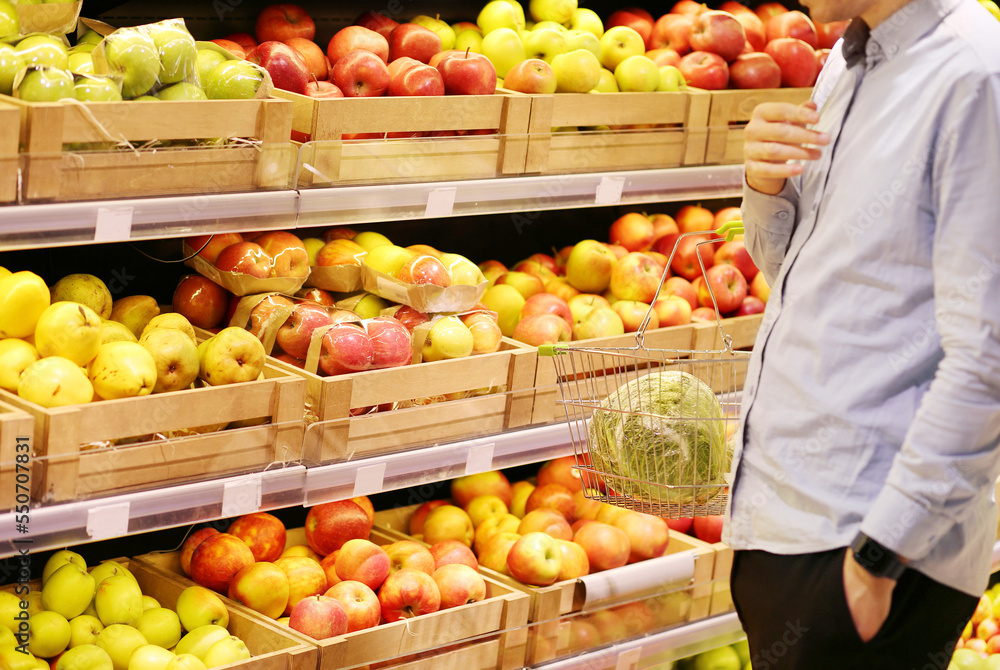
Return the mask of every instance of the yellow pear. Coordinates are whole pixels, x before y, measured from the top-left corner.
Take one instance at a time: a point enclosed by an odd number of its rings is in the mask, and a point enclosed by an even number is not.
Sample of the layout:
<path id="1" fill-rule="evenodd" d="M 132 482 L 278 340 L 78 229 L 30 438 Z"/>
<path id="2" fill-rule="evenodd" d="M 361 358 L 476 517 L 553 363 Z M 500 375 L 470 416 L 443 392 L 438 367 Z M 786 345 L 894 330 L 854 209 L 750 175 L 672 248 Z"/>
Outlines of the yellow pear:
<path id="1" fill-rule="evenodd" d="M 150 330 L 148 326 L 139 342 L 151 355 L 156 367 L 156 382 L 153 392 L 157 393 L 187 389 L 195 380 L 200 372 L 198 350 L 194 340 L 181 330 L 167 327 L 155 328 Z"/>
<path id="2" fill-rule="evenodd" d="M 254 335 L 240 327 L 227 327 L 211 338 L 202 343 L 198 348 L 200 368 L 199 377 L 212 386 L 256 380 L 263 370 L 266 354 L 263 345 Z"/>
<path id="3" fill-rule="evenodd" d="M 95 357 L 100 346 L 100 317 L 90 308 L 79 303 L 63 301 L 53 303 L 43 311 L 37 322 L 34 336 L 36 347 L 41 357 L 58 356 L 66 358 L 81 366 L 85 366 Z"/>
<path id="4" fill-rule="evenodd" d="M 157 365 L 149 351 L 139 343 L 118 341 L 100 345 L 98 353 L 89 366 L 89 376 L 96 394 L 103 399 L 116 399 L 147 395 L 151 394 L 157 382 Z"/>
<path id="5" fill-rule="evenodd" d="M 142 613 L 142 594 L 139 586 L 131 576 L 125 575 L 116 575 L 103 580 L 98 587 L 94 598 L 98 617 L 105 626 L 109 627 L 114 624 L 123 624 L 134 627 L 138 624 Z"/>
<path id="6" fill-rule="evenodd" d="M 20 374 L 31 364 L 37 361 L 40 357 L 35 347 L 23 340 L 16 338 L 7 338 L 0 341 L 0 388 L 16 394 Z"/>
<path id="7" fill-rule="evenodd" d="M 176 312 L 169 312 L 159 314 L 150 320 L 143 330 L 139 340 L 153 329 L 164 328 L 182 330 L 193 342 L 197 343 L 196 334 L 193 326 L 185 316 Z"/>
<path id="8" fill-rule="evenodd" d="M 70 274 L 60 279 L 51 289 L 51 302 L 70 301 L 80 303 L 88 306 L 103 319 L 108 319 L 111 313 L 113 300 L 110 292 L 102 280 L 94 275 L 86 274 Z"/>
<path id="9" fill-rule="evenodd" d="M 42 591 L 42 603 L 46 610 L 57 612 L 68 620 L 81 615 L 94 598 L 95 588 L 94 578 L 78 565 L 73 563 L 66 563 L 53 572 L 43 586 Z"/>
<path id="10" fill-rule="evenodd" d="M 39 317 L 50 304 L 50 292 L 44 281 L 37 274 L 25 271 L 10 274 L 0 279 L 0 338 L 14 337 L 23 338 L 32 335 Z"/>
<path id="11" fill-rule="evenodd" d="M 116 341 L 122 341 L 137 342 L 137 338 L 128 327 L 119 322 L 107 319 L 102 322 L 100 331 L 101 333 L 101 344 Z"/>
<path id="12" fill-rule="evenodd" d="M 82 368 L 74 362 L 62 357 L 54 356 L 38 360 L 27 367 L 20 377 L 17 389 L 18 395 L 26 400 L 48 408 L 84 403 L 93 401 L 94 393 L 93 386 Z"/>
<path id="13" fill-rule="evenodd" d="M 122 323 L 128 327 L 138 339 L 143 330 L 152 318 L 158 315 L 161 310 L 154 297 L 146 295 L 134 295 L 124 297 L 114 301 L 110 319 Z"/>

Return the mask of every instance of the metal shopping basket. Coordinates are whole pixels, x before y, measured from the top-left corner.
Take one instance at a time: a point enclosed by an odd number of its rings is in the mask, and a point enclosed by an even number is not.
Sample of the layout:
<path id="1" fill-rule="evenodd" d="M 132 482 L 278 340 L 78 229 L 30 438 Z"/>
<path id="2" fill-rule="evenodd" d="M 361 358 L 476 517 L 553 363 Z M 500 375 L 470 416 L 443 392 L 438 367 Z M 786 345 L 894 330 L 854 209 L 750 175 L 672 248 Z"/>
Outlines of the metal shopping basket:
<path id="1" fill-rule="evenodd" d="M 718 326 L 709 349 L 675 349 L 651 349 L 644 346 L 644 336 L 651 317 L 652 305 L 638 330 L 634 347 L 599 348 L 559 344 L 539 347 L 539 355 L 553 355 L 562 404 L 566 410 L 579 474 L 588 498 L 667 518 L 714 515 L 725 513 L 734 434 L 738 420 L 740 393 L 750 353 L 732 349 L 732 338 L 725 333 L 716 298 L 709 285 Z M 727 240 L 742 232 L 742 223 L 737 221 L 721 227 L 717 233 Z M 707 273 L 701 255 L 697 254 L 703 278 Z M 668 269 L 678 249 L 676 243 L 667 264 Z M 699 242 L 698 246 L 723 241 L 716 239 Z M 669 273 L 665 268 L 657 295 Z"/>

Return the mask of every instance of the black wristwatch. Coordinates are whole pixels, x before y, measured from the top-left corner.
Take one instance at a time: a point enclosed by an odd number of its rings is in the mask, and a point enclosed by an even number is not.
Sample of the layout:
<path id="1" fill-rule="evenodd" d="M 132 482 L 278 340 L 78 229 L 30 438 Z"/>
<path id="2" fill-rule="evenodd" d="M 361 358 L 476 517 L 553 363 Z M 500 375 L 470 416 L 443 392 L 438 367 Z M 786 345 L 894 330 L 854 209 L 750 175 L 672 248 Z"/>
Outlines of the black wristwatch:
<path id="1" fill-rule="evenodd" d="M 850 546 L 855 560 L 873 576 L 882 577 L 898 580 L 906 568 L 905 564 L 901 561 L 896 553 L 860 531 Z"/>

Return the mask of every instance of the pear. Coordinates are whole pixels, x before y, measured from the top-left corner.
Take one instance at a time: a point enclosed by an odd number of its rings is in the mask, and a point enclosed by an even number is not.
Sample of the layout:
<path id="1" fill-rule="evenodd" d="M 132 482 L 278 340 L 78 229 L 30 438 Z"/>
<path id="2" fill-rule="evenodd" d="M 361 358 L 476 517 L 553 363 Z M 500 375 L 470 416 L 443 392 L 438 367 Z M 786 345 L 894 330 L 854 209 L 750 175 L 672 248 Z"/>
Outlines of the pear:
<path id="1" fill-rule="evenodd" d="M 114 301 L 110 319 L 122 323 L 128 327 L 138 339 L 143 330 L 152 318 L 160 314 L 160 308 L 153 296 L 143 295 L 133 295 L 124 297 Z"/>
<path id="2" fill-rule="evenodd" d="M 33 272 L 22 271 L 13 273 L 0 278 L 0 338 L 14 337 L 23 338 L 30 336 L 34 331 L 38 319 L 50 303 L 50 292 L 43 279 Z"/>
<path id="3" fill-rule="evenodd" d="M 185 316 L 176 312 L 169 312 L 157 315 L 151 319 L 142 332 L 140 339 L 152 330 L 160 328 L 166 328 L 180 330 L 190 337 L 193 343 L 197 343 L 195 330 L 193 326 Z"/>
<path id="4" fill-rule="evenodd" d="M 23 340 L 16 338 L 7 338 L 0 341 L 0 388 L 16 394 L 20 374 L 29 366 L 41 358 L 33 345 Z"/>
<path id="5" fill-rule="evenodd" d="M 144 637 L 138 630 L 131 626 L 122 624 L 110 624 L 98 635 L 96 645 L 108 653 L 113 665 L 113 670 L 128 670 L 128 663 L 133 651 L 147 643 Z M 119 579 L 117 576 L 109 579 Z"/>
<path id="6" fill-rule="evenodd" d="M 146 638 L 149 643 L 168 649 L 175 646 L 180 639 L 182 633 L 180 620 L 177 613 L 167 608 L 158 607 L 149 609 L 142 612 L 137 628 Z"/>
<path id="7" fill-rule="evenodd" d="M 157 367 L 153 357 L 145 347 L 135 342 L 123 342 L 119 341 L 100 345 L 99 350 L 89 367 L 89 377 L 98 396 L 104 399 L 120 399 L 148 395 L 152 393 L 157 383 Z"/>
<path id="8" fill-rule="evenodd" d="M 67 549 L 57 551 L 50 556 L 43 568 L 42 577 L 41 577 L 43 586 L 54 572 L 65 564 L 70 563 L 75 564 L 86 571 L 87 567 L 85 559 L 79 554 Z"/>
<path id="9" fill-rule="evenodd" d="M 99 618 L 105 626 L 109 627 L 113 624 L 125 624 L 133 627 L 137 625 L 142 613 L 142 592 L 132 576 L 120 575 L 105 578 L 96 589 L 95 603 Z"/>
<path id="10" fill-rule="evenodd" d="M 53 670 L 113 670 L 112 659 L 105 650 L 94 644 L 84 644 L 76 647 L 72 647 L 59 657 L 56 662 Z"/>
<path id="11" fill-rule="evenodd" d="M 230 635 L 214 643 L 207 651 L 202 659 L 207 668 L 211 668 L 238 662 L 244 660 L 249 659 L 251 655 L 245 643 L 237 637 Z"/>
<path id="12" fill-rule="evenodd" d="M 101 324 L 101 344 L 116 341 L 121 341 L 138 342 L 137 338 L 128 327 L 123 324 L 116 321 L 104 320 Z"/>
<path id="13" fill-rule="evenodd" d="M 207 670 L 203 661 L 192 654 L 177 654 L 167 665 L 164 670 Z"/>
<path id="14" fill-rule="evenodd" d="M 212 386 L 256 380 L 263 370 L 266 354 L 262 343 L 252 334 L 240 327 L 227 327 L 201 344 L 198 349 L 200 365 L 199 377 Z"/>
<path id="15" fill-rule="evenodd" d="M 164 327 L 151 329 L 147 328 L 139 342 L 151 355 L 156 367 L 156 381 L 153 392 L 157 393 L 187 389 L 197 378 L 200 370 L 197 346 L 193 339 L 182 330 Z"/>
<path id="16" fill-rule="evenodd" d="M 153 644 L 149 644 L 138 647 L 134 650 L 129 660 L 128 670 L 164 670 L 168 663 L 175 657 L 174 653 L 160 646 Z"/>
<path id="17" fill-rule="evenodd" d="M 102 562 L 91 570 L 90 574 L 94 577 L 96 586 L 99 586 L 103 580 L 109 577 L 117 575 L 125 575 L 135 581 L 134 577 L 126 567 L 114 561 L 109 560 Z"/>
<path id="18" fill-rule="evenodd" d="M 60 614 L 68 620 L 78 616 L 82 614 L 94 597 L 96 587 L 94 578 L 78 565 L 74 563 L 66 563 L 53 572 L 42 588 L 42 603 L 46 610 L 50 610 Z"/>
<path id="19" fill-rule="evenodd" d="M 85 614 L 81 614 L 69 620 L 71 631 L 71 636 L 69 644 L 69 648 L 73 648 L 87 644 L 94 645 L 97 638 L 104 626 L 96 616 Z"/>
<path id="20" fill-rule="evenodd" d="M 142 597 L 143 611 L 160 607 L 160 603 L 154 598 L 150 596 L 144 594 Z"/>
<path id="21" fill-rule="evenodd" d="M 102 280 L 94 275 L 86 274 L 70 274 L 60 279 L 51 289 L 51 301 L 70 301 L 80 303 L 89 307 L 103 319 L 109 318 L 112 308 L 112 295 Z"/>
<path id="22" fill-rule="evenodd" d="M 94 396 L 93 386 L 82 368 L 72 361 L 58 356 L 39 359 L 24 369 L 19 379 L 17 392 L 20 397 L 48 408 L 91 402 Z"/>
<path id="23" fill-rule="evenodd" d="M 210 647 L 216 642 L 229 636 L 229 631 L 224 627 L 212 624 L 208 624 L 195 628 L 182 637 L 173 650 L 178 654 L 192 654 L 203 660 Z"/>
<path id="24" fill-rule="evenodd" d="M 68 646 L 71 635 L 71 628 L 67 619 L 57 612 L 49 611 L 43 611 L 30 616 L 28 622 L 29 630 L 28 649 L 35 657 L 46 658 L 51 658 L 63 652 Z"/>
<path id="25" fill-rule="evenodd" d="M 81 366 L 87 365 L 97 354 L 101 342 L 100 327 L 101 321 L 99 316 L 89 307 L 76 302 L 62 301 L 53 303 L 43 311 L 37 322 L 34 337 L 36 347 L 41 357 L 58 356 L 66 358 Z"/>

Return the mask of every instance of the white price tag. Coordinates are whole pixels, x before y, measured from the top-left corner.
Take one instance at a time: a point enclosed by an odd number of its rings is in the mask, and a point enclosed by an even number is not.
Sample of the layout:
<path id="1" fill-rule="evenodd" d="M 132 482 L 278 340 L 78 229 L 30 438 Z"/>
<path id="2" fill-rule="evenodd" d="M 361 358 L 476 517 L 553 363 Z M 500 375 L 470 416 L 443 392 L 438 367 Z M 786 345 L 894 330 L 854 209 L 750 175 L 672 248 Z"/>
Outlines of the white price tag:
<path id="1" fill-rule="evenodd" d="M 487 443 L 478 445 L 472 446 L 467 455 L 465 474 L 470 475 L 489 471 L 493 469 L 493 461 L 494 443 Z"/>
<path id="2" fill-rule="evenodd" d="M 262 494 L 262 481 L 259 475 L 254 475 L 235 481 L 225 483 L 223 492 L 222 507 L 222 517 L 239 516 L 256 512 L 260 509 Z"/>
<path id="3" fill-rule="evenodd" d="M 611 205 L 618 204 L 621 200 L 624 184 L 624 177 L 610 177 L 604 176 L 596 189 L 595 205 Z"/>
<path id="4" fill-rule="evenodd" d="M 127 535 L 129 528 L 130 506 L 128 502 L 96 507 L 88 509 L 86 530 L 91 539 L 95 541 Z"/>
<path id="5" fill-rule="evenodd" d="M 457 190 L 456 187 L 435 188 L 429 192 L 424 216 L 428 218 L 445 217 L 452 215 Z"/>
<path id="6" fill-rule="evenodd" d="M 627 651 L 621 652 L 618 657 L 616 664 L 616 670 L 636 670 L 641 654 L 641 647 L 637 647 Z"/>
<path id="7" fill-rule="evenodd" d="M 384 462 L 367 466 L 359 467 L 356 473 L 354 492 L 354 497 L 364 496 L 381 492 L 386 468 L 386 464 Z"/>
<path id="8" fill-rule="evenodd" d="M 94 236 L 94 242 L 106 242 L 125 241 L 130 240 L 133 211 L 131 207 L 106 208 L 100 207 L 97 212 Z"/>

